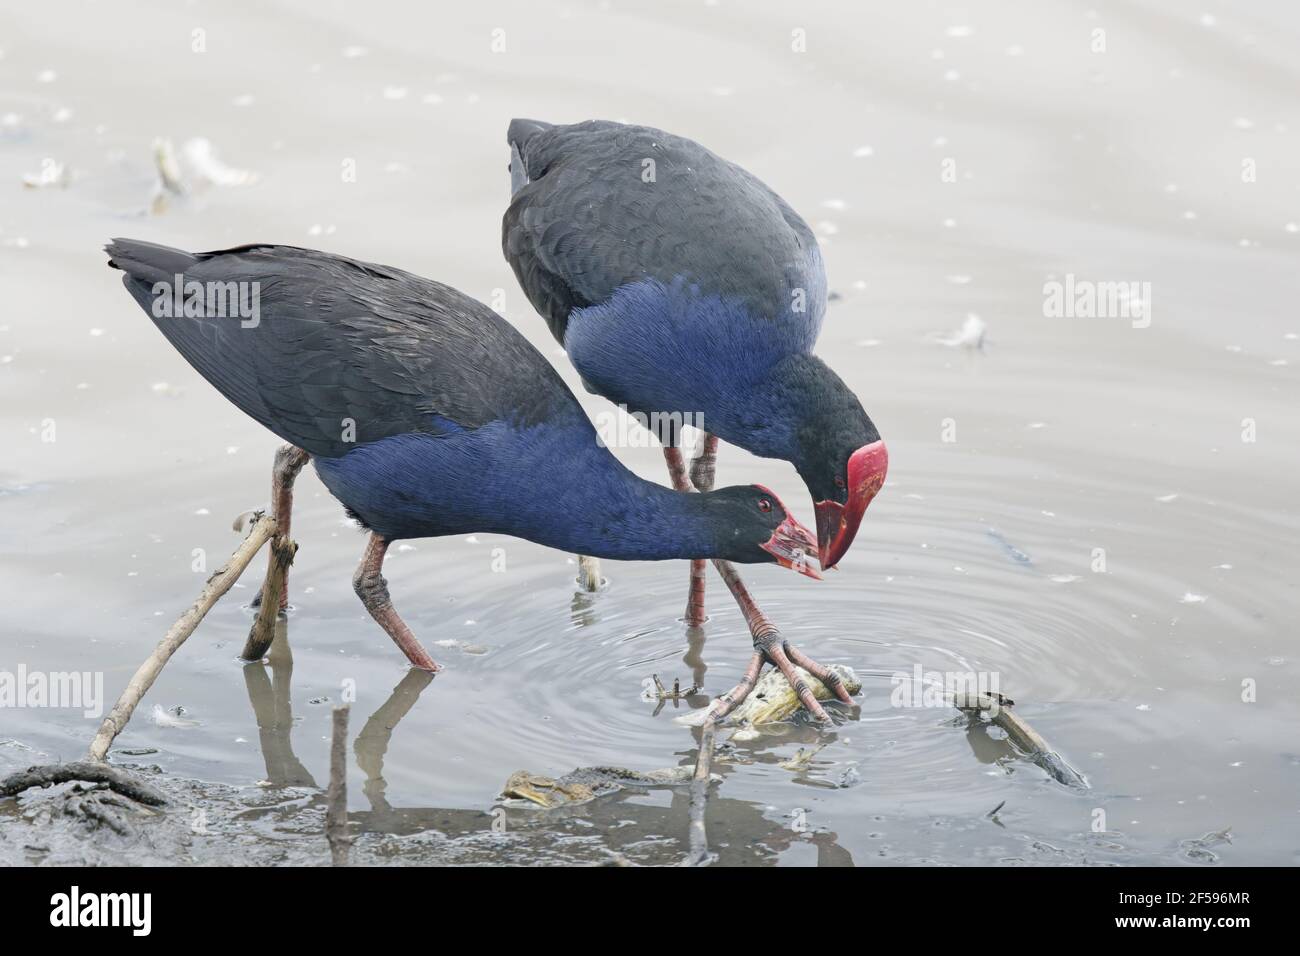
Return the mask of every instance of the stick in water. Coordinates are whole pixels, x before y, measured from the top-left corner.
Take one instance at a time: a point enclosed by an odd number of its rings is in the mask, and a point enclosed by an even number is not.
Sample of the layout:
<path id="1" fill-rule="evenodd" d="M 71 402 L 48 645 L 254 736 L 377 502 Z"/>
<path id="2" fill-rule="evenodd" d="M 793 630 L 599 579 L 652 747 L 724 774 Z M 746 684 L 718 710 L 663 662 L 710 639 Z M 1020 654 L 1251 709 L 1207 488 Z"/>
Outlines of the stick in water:
<path id="1" fill-rule="evenodd" d="M 265 657 L 274 639 L 276 622 L 279 614 L 281 596 L 287 584 L 287 573 L 297 551 L 297 544 L 279 535 L 272 540 L 269 550 L 268 568 L 257 616 L 251 628 L 240 658 L 245 661 L 259 661 Z"/>
<path id="2" fill-rule="evenodd" d="M 711 762 L 714 750 L 717 724 L 715 720 L 710 718 L 703 723 L 699 752 L 690 791 L 689 818 L 689 849 L 685 864 L 689 866 L 703 866 L 713 861 L 708 846 L 705 824 L 705 812 L 707 804 L 707 793 L 711 775 Z"/>
<path id="3" fill-rule="evenodd" d="M 579 568 L 578 581 L 581 590 L 589 592 L 595 592 L 599 590 L 602 577 L 599 559 L 587 556 L 578 556 L 578 563 Z"/>
<path id="4" fill-rule="evenodd" d="M 110 789 L 148 806 L 163 806 L 168 803 L 167 798 L 155 788 L 134 776 L 98 761 L 79 761 L 63 764 L 32 767 L 0 780 L 0 797 L 16 796 L 28 789 L 55 785 L 75 781 L 105 784 Z"/>
<path id="5" fill-rule="evenodd" d="M 287 587 L 287 575 L 298 546 L 290 541 L 293 490 L 297 477 L 311 457 L 307 452 L 291 444 L 285 444 L 277 450 L 272 471 L 271 499 L 273 514 L 277 521 L 277 530 L 272 542 L 265 579 L 259 595 L 260 604 L 258 614 L 247 638 L 241 657 L 244 661 L 260 661 L 265 657 L 274 639 L 276 622 Z"/>
<path id="6" fill-rule="evenodd" d="M 347 815 L 346 758 L 346 744 L 348 727 L 349 705 L 334 708 L 332 715 L 332 730 L 330 778 L 327 794 L 326 835 L 331 852 L 333 866 L 347 866 L 352 836 L 348 833 Z"/>
<path id="7" fill-rule="evenodd" d="M 139 668 L 101 725 L 89 748 L 88 760 L 103 761 L 114 739 L 125 727 L 143 696 L 149 689 L 169 659 L 192 633 L 209 610 L 233 585 L 258 551 L 276 532 L 276 520 L 270 516 L 256 514 L 245 540 L 225 564 L 210 576 L 197 599 L 173 625 L 149 657 Z"/>

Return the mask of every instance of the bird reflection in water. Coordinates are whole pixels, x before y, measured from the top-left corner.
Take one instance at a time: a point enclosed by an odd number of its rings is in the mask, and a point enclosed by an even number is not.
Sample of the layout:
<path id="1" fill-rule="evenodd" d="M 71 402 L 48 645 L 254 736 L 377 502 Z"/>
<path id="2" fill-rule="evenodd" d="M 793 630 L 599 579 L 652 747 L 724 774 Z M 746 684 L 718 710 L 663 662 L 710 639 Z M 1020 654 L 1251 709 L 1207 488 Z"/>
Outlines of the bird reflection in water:
<path id="1" fill-rule="evenodd" d="M 503 837 L 501 862 L 528 862 L 519 849 L 545 846 L 547 861 L 562 862 L 563 849 L 553 837 L 599 834 L 610 860 L 652 864 L 678 863 L 685 855 L 689 815 L 689 794 L 687 786 L 651 790 L 627 789 L 576 805 L 546 811 L 494 805 L 490 810 L 434 807 L 395 807 L 389 802 L 383 770 L 385 758 L 396 726 L 410 713 L 433 678 L 429 673 L 412 668 L 367 720 L 352 744 L 356 761 L 365 778 L 362 788 L 370 809 L 348 811 L 349 826 L 354 833 L 405 836 L 434 830 L 450 841 L 471 837 L 481 850 L 484 838 Z M 308 787 L 318 791 L 301 808 L 325 808 L 325 793 L 293 751 L 291 689 L 293 662 L 285 620 L 281 617 L 266 661 L 246 665 L 244 671 L 250 704 L 258 724 L 267 782 L 277 788 Z M 798 843 L 815 846 L 817 866 L 853 866 L 852 854 L 838 844 L 835 832 L 796 829 L 787 819 L 770 820 L 761 804 L 723 797 L 716 783 L 708 805 L 710 843 L 720 862 L 738 864 L 773 863 Z M 735 754 L 742 762 L 779 763 L 781 756 L 758 747 Z M 680 765 L 694 767 L 697 750 L 677 753 Z M 717 761 L 714 769 L 725 778 L 736 769 L 726 761 Z M 284 807 L 251 810 L 246 816 L 281 813 Z M 795 782 L 811 782 L 801 773 Z"/>

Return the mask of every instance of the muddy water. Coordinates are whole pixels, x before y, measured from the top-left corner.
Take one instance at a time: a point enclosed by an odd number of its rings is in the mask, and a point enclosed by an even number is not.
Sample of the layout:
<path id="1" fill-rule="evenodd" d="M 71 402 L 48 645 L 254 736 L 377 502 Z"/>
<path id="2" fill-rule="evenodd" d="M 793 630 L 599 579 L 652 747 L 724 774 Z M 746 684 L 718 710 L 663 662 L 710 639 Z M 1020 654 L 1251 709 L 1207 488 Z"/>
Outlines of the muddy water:
<path id="1" fill-rule="evenodd" d="M 1300 835 L 1296 622 L 1297 293 L 1300 17 L 1284 2 L 1197 11 L 1169 3 L 1018 3 L 977 10 L 935 3 L 891 11 L 730 4 L 515 3 L 446 13 L 395 4 L 282 3 L 267 9 L 53 2 L 7 13 L 0 63 L 0 268 L 8 305 L 0 319 L 1 670 L 102 672 L 110 699 L 201 584 L 195 549 L 211 569 L 237 544 L 230 518 L 266 502 L 274 438 L 227 405 L 177 357 L 124 294 L 97 249 L 114 234 L 202 249 L 262 240 L 315 246 L 424 273 L 498 305 L 577 384 L 499 256 L 499 221 L 508 191 L 503 133 L 510 116 L 627 118 L 694 136 L 768 180 L 818 229 L 835 291 L 819 350 L 856 389 L 891 446 L 891 477 L 841 570 L 820 584 L 771 568 L 749 575 L 766 608 L 794 641 L 864 676 L 862 706 L 824 733 L 804 726 L 727 751 L 708 820 L 714 848 L 732 863 L 1296 863 Z M 743 668 L 749 638 L 715 581 L 703 634 L 682 627 L 686 566 L 607 563 L 608 590 L 578 596 L 570 557 L 505 538 L 422 540 L 394 553 L 387 571 L 398 608 L 448 669 L 430 684 L 414 677 L 350 592 L 362 538 L 311 474 L 298 493 L 292 619 L 270 665 L 239 665 L 256 575 L 214 610 L 155 686 L 119 745 L 205 809 L 208 831 L 183 853 L 200 860 L 306 859 L 317 853 L 330 707 L 355 688 L 351 801 L 367 858 L 379 862 L 596 860 L 611 848 L 640 863 L 678 860 L 686 837 L 686 797 L 669 791 L 621 795 L 550 817 L 507 809 L 503 841 L 490 834 L 500 786 L 517 768 L 555 775 L 598 763 L 645 769 L 692 762 L 697 740 L 672 718 L 706 697 L 658 710 L 640 692 L 653 672 L 722 692 Z M 985 674 L 1092 784 L 1082 793 L 1060 787 L 997 736 L 940 707 L 897 707 L 895 674 Z M 254 184 L 210 189 L 150 216 L 152 140 L 208 137 L 226 163 L 258 173 Z M 96 723 L 75 709 L 0 710 L 0 767 L 80 754 Z M 1145 317 L 1046 317 L 1045 282 L 1145 282 Z M 812 517 L 792 469 L 725 448 L 719 480 L 764 482 Z M 21 188 L 48 156 L 71 170 L 67 188 Z M 627 447 L 619 454 L 645 476 L 660 475 L 657 450 Z M 778 764 L 812 741 L 828 743 L 806 772 Z M 180 705 L 190 725 L 160 727 L 149 715 Z M 960 343 L 970 313 L 984 329 L 982 349 Z"/>

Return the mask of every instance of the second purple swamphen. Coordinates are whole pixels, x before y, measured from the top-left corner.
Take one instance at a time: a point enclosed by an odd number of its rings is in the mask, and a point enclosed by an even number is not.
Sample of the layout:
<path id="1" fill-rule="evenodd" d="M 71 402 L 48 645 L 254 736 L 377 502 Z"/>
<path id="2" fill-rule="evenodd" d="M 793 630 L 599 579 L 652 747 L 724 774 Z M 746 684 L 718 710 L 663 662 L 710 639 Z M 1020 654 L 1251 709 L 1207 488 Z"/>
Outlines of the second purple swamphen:
<path id="1" fill-rule="evenodd" d="M 109 265 L 124 272 L 123 284 L 181 355 L 231 402 L 290 444 L 279 451 L 273 475 L 273 504 L 280 534 L 288 535 L 293 479 L 309 459 L 329 492 L 371 533 L 353 584 L 368 611 L 417 668 L 439 669 L 394 609 L 381 570 L 386 550 L 394 540 L 482 532 L 511 535 L 563 550 L 625 560 L 715 558 L 748 563 L 775 563 L 802 570 L 802 554 L 816 543 L 771 491 L 759 486 L 728 487 L 704 496 L 673 491 L 633 475 L 603 446 L 574 396 L 542 355 L 493 310 L 447 286 L 392 268 L 302 248 L 261 244 L 199 254 L 127 238 L 108 244 Z M 211 309 L 213 290 L 226 297 L 257 289 L 255 321 Z M 184 315 L 171 314 L 176 288 L 183 288 Z"/>
<path id="2" fill-rule="evenodd" d="M 711 487 L 719 437 L 760 456 L 792 461 L 814 498 L 821 567 L 834 567 L 849 549 L 869 504 L 885 481 L 888 457 L 878 431 L 851 390 L 812 350 L 825 313 L 827 285 L 822 257 L 812 230 L 784 200 L 751 174 L 688 139 L 651 128 L 597 120 L 564 126 L 519 118 L 510 124 L 512 200 L 503 219 L 503 250 L 525 292 L 563 346 L 588 389 L 644 416 L 673 415 L 703 423 L 705 442 L 689 473 L 701 492 Z M 803 659 L 758 609 L 733 569 L 721 561 L 717 566 L 746 614 L 756 649 L 743 680 L 718 704 L 719 717 L 749 693 L 765 660 L 783 668 L 788 657 Z M 703 563 L 693 564 L 686 619 L 691 625 L 703 622 Z M 689 488 L 682 453 L 669 442 L 664 449 L 675 488 Z M 800 694 L 810 712 L 825 720 L 825 713 L 810 695 Z M 848 693 L 836 683 L 831 688 L 847 703 Z"/>

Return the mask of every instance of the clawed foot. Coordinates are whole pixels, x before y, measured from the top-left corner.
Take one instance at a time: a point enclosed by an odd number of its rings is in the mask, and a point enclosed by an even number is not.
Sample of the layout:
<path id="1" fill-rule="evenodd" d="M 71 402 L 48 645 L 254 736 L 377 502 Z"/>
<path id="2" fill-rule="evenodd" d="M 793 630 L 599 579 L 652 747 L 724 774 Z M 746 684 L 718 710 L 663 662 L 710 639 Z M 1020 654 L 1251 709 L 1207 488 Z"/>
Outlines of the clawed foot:
<path id="1" fill-rule="evenodd" d="M 706 723 L 720 722 L 745 699 L 753 689 L 765 664 L 770 663 L 777 667 L 788 681 L 803 705 L 817 722 L 829 722 L 829 717 L 806 682 L 794 668 L 802 668 L 832 691 L 841 702 L 852 705 L 853 700 L 838 674 L 810 658 L 776 633 L 755 639 L 755 649 L 741 682 L 714 702 L 706 719 Z"/>

